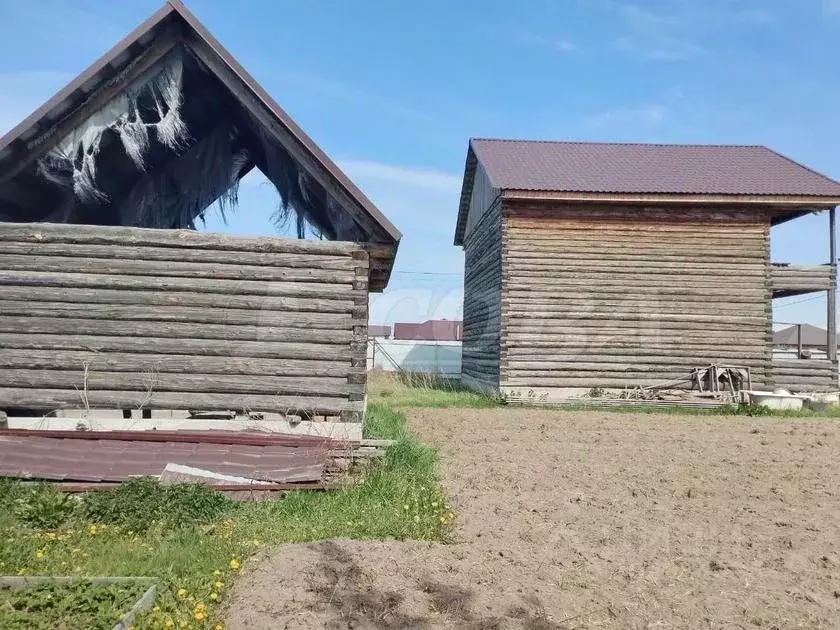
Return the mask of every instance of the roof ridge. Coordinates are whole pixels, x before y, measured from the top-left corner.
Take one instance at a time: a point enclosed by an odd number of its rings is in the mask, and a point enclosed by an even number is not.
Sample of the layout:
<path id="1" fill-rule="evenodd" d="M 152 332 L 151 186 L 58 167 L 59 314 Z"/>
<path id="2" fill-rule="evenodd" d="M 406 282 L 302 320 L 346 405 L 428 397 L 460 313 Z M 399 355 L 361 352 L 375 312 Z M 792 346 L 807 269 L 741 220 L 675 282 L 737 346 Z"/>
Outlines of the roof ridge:
<path id="1" fill-rule="evenodd" d="M 640 141 L 636 142 L 593 141 L 579 140 L 552 140 L 530 139 L 505 138 L 473 137 L 469 141 L 472 142 L 528 143 L 533 144 L 557 144 L 580 145 L 637 146 L 685 147 L 700 147 L 719 148 L 723 147 L 732 148 L 761 148 L 776 152 L 761 144 L 736 144 L 679 143 L 645 142 Z"/>

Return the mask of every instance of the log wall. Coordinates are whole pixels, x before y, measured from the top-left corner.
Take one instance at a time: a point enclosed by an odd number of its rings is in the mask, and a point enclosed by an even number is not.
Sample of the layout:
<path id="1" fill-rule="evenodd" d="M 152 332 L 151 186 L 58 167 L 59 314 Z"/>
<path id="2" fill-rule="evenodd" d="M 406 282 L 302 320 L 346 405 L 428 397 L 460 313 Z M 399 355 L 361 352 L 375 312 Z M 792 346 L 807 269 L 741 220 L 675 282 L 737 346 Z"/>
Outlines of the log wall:
<path id="1" fill-rule="evenodd" d="M 501 388 L 511 396 L 526 396 L 525 391 L 599 387 L 618 388 L 657 384 L 688 377 L 691 369 L 712 363 L 749 366 L 756 388 L 769 381 L 772 337 L 769 273 L 769 218 L 760 210 L 724 210 L 550 206 L 506 201 L 502 229 Z"/>
<path id="2" fill-rule="evenodd" d="M 772 366 L 772 383 L 775 388 L 783 388 L 795 392 L 834 392 L 838 390 L 838 369 L 837 362 L 826 359 L 822 360 L 786 359 L 774 359 Z"/>
<path id="3" fill-rule="evenodd" d="M 803 294 L 811 292 L 831 289 L 836 282 L 834 267 L 830 264 L 822 265 L 795 265 L 775 263 L 770 266 L 770 280 L 773 297 L 784 297 Z"/>
<path id="4" fill-rule="evenodd" d="M 93 407 L 306 412 L 359 421 L 364 406 L 368 276 L 368 253 L 362 244 L 335 242 L 317 242 L 275 238 L 248 238 L 184 231 L 69 225 L 0 223 L 0 410 L 12 408 L 52 409 Z"/>
<path id="5" fill-rule="evenodd" d="M 462 379 L 465 384 L 476 388 L 498 391 L 499 386 L 500 316 L 502 281 L 501 224 L 501 203 L 497 202 L 490 207 L 464 238 L 465 265 L 463 316 L 464 320 L 462 350 Z"/>

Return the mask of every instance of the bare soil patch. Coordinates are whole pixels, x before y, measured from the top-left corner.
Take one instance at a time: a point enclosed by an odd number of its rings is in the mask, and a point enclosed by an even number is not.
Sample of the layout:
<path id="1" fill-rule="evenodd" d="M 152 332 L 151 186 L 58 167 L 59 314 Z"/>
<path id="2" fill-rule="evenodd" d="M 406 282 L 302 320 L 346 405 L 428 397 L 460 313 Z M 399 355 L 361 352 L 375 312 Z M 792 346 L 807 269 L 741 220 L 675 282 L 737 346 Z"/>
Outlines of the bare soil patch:
<path id="1" fill-rule="evenodd" d="M 412 542 L 339 540 L 284 546 L 269 551 L 237 582 L 229 609 L 229 628 L 518 628 L 663 627 L 694 628 L 840 628 L 840 423 L 832 420 L 691 416 L 492 409 L 408 410 L 410 423 L 421 439 L 441 449 L 444 479 L 458 514 L 458 542 L 452 546 Z"/>

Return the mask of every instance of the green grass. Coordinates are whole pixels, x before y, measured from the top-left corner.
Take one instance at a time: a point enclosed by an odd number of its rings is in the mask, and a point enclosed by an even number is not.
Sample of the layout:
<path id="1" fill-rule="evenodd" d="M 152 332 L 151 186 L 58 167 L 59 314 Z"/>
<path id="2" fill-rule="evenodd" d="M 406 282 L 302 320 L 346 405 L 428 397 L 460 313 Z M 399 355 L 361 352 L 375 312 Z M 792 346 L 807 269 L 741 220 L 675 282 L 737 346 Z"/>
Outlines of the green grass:
<path id="1" fill-rule="evenodd" d="M 215 493 L 192 486 L 164 490 L 144 479 L 128 486 L 109 501 L 104 492 L 67 500 L 47 489 L 34 489 L 7 482 L 0 483 L 0 575 L 149 576 L 162 578 L 156 608 L 137 619 L 136 628 L 168 627 L 217 628 L 217 613 L 233 578 L 256 550 L 267 545 L 342 537 L 366 539 L 411 539 L 449 541 L 454 518 L 439 479 L 437 452 L 413 438 L 403 415 L 382 402 L 369 405 L 366 427 L 367 436 L 397 440 L 380 463 L 371 463 L 362 483 L 331 491 L 289 493 L 283 499 L 241 503 L 228 502 Z"/>
<path id="2" fill-rule="evenodd" d="M 371 372 L 368 379 L 368 394 L 374 400 L 385 402 L 395 408 L 423 407 L 442 408 L 460 407 L 481 408 L 496 407 L 502 404 L 500 400 L 468 389 L 458 381 L 448 379 L 432 374 L 406 373 Z"/>
<path id="3" fill-rule="evenodd" d="M 73 584 L 43 584 L 16 589 L 0 588 L 0 628 L 7 630 L 74 630 L 78 628 L 110 630 L 137 602 L 150 585 L 146 584 L 99 585 L 81 581 Z"/>

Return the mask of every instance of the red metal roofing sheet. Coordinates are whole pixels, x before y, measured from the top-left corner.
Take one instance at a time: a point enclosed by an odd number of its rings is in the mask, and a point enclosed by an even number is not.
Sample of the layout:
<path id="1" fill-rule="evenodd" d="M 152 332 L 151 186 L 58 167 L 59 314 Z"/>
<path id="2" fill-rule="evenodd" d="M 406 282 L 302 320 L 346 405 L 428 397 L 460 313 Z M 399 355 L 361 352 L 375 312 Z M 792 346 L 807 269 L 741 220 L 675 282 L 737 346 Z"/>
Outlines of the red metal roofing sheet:
<path id="1" fill-rule="evenodd" d="M 175 463 L 263 481 L 286 482 L 321 481 L 328 453 L 327 446 L 306 445 L 297 447 L 281 444 L 254 445 L 246 444 L 218 444 L 202 442 L 153 442 L 149 441 L 81 439 L 4 434 L 0 435 L 0 476 L 67 481 L 120 481 L 134 476 L 147 475 L 160 475 L 167 463 Z"/>
<path id="2" fill-rule="evenodd" d="M 840 196 L 839 183 L 763 146 L 635 144 L 473 139 L 470 144 L 479 161 L 484 167 L 494 187 L 502 189 L 535 190 L 561 192 L 687 194 Z"/>

